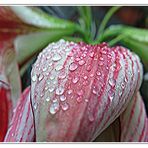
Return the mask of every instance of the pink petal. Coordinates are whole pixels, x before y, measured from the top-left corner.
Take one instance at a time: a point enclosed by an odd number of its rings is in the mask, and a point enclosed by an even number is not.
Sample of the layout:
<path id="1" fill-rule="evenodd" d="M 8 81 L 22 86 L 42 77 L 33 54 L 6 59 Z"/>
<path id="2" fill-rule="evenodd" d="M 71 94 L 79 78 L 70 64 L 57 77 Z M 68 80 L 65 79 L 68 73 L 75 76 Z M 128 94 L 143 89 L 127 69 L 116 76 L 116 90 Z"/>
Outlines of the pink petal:
<path id="1" fill-rule="evenodd" d="M 17 99 L 20 95 L 21 87 L 20 82 L 20 78 L 17 64 L 15 56 L 15 52 L 12 45 L 12 41 L 13 37 L 11 36 L 6 36 L 4 35 L 2 39 L 1 36 L 3 34 L 0 34 L 0 75 L 1 91 L 0 96 L 1 100 L 0 107 L 1 108 L 5 109 L 4 114 L 0 114 L 3 116 L 5 113 L 5 120 L 4 118 L 1 122 L 1 124 L 5 125 L 4 131 L 6 132 L 6 129 L 5 129 L 8 125 L 10 120 L 12 116 L 12 110 L 15 106 L 17 101 Z M 6 88 L 4 84 L 6 84 L 7 87 Z M 8 123 L 6 123 L 7 121 Z"/>
<path id="2" fill-rule="evenodd" d="M 0 141 L 1 143 L 4 139 L 5 135 L 7 131 L 9 120 L 10 119 L 9 116 L 11 116 L 12 103 L 10 97 L 10 90 L 8 86 L 8 85 L 3 82 L 0 81 L 0 132 L 1 130 L 0 135 Z"/>
<path id="3" fill-rule="evenodd" d="M 36 141 L 93 141 L 104 130 L 124 111 L 135 91 L 139 89 L 142 77 L 142 67 L 140 63 L 139 58 L 128 50 L 122 47 L 115 47 L 111 48 L 105 43 L 93 46 L 82 43 L 77 44 L 61 40 L 58 42 L 51 44 L 40 53 L 32 71 L 31 96 L 34 109 L 36 129 Z"/>
<path id="4" fill-rule="evenodd" d="M 121 127 L 121 141 L 124 142 L 142 142 L 147 141 L 146 137 L 147 135 L 147 131 L 148 125 L 147 118 L 143 101 L 140 95 L 140 93 L 137 93 L 133 98 L 126 109 L 121 115 L 120 117 Z"/>
<path id="5" fill-rule="evenodd" d="M 27 88 L 26 88 L 18 102 L 18 103 L 14 111 L 13 117 L 8 130 L 5 138 L 5 142 L 33 142 L 35 139 L 35 134 L 34 127 L 33 116 L 32 109 L 30 101 L 30 87 L 29 87 Z"/>

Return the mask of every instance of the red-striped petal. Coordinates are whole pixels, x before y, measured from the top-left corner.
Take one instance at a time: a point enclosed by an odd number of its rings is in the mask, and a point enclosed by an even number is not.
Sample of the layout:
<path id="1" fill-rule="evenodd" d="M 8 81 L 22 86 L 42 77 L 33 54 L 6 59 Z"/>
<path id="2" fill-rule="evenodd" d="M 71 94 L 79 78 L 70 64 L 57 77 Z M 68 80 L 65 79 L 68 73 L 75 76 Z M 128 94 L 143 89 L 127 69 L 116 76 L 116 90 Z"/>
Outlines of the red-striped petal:
<path id="1" fill-rule="evenodd" d="M 140 95 L 140 93 L 137 93 L 133 98 L 126 109 L 121 115 L 120 117 L 121 129 L 121 141 L 126 142 L 143 142 L 148 140 L 146 140 L 148 124 L 147 123 L 147 118 L 143 101 Z"/>
<path id="2" fill-rule="evenodd" d="M 124 111 L 133 95 L 140 87 L 142 76 L 142 67 L 139 61 L 139 58 L 128 50 L 120 46 L 111 48 L 105 43 L 93 46 L 82 43 L 77 44 L 60 40 L 59 42 L 51 44 L 39 54 L 38 58 L 33 68 L 31 78 L 32 76 L 31 90 L 32 96 L 32 102 L 34 106 L 35 121 L 36 127 L 36 137 L 37 141 L 92 141 L 105 129 Z"/>
<path id="3" fill-rule="evenodd" d="M 30 87 L 26 88 L 18 102 L 18 103 L 14 111 L 14 112 L 10 126 L 8 130 L 5 138 L 5 142 L 33 142 L 35 139 L 34 123 L 32 109 L 30 101 Z"/>

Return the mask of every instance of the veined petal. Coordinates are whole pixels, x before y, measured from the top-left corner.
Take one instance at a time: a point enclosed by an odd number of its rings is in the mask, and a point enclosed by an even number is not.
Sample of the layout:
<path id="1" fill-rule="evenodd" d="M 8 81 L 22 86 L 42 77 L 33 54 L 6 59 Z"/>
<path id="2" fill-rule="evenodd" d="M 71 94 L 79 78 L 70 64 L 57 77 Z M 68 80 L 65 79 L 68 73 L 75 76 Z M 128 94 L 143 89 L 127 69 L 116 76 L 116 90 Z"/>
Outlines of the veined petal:
<path id="1" fill-rule="evenodd" d="M 11 116 L 12 104 L 12 102 L 10 98 L 10 90 L 9 85 L 4 83 L 5 82 L 0 81 L 0 132 L 1 130 L 0 135 L 0 141 L 1 143 L 4 139 L 5 135 L 7 131 L 9 120 L 10 119 L 9 116 Z"/>
<path id="2" fill-rule="evenodd" d="M 133 98 L 128 105 L 125 111 L 121 114 L 120 118 L 121 128 L 121 139 L 119 139 L 123 142 L 146 142 L 148 141 L 147 136 L 147 131 L 148 125 L 147 118 L 143 101 L 139 92 L 133 97 Z"/>
<path id="3" fill-rule="evenodd" d="M 21 88 L 20 78 L 19 74 L 18 67 L 16 59 L 16 55 L 11 41 L 12 41 L 12 38 L 10 37 L 6 39 L 8 40 L 2 39 L 4 40 L 0 40 L 0 80 L 8 84 L 11 89 L 11 97 L 13 105 L 13 107 L 15 107 L 17 100 L 20 96 Z"/>
<path id="4" fill-rule="evenodd" d="M 51 44 L 40 53 L 32 71 L 31 96 L 35 118 L 36 132 L 36 141 L 92 141 L 105 129 L 124 111 L 133 95 L 140 87 L 142 76 L 142 67 L 140 63 L 139 58 L 128 50 L 120 46 L 111 48 L 105 43 L 93 46 L 94 45 L 88 45 L 84 43 L 78 43 L 68 42 L 61 40 L 58 42 Z"/>
<path id="5" fill-rule="evenodd" d="M 10 126 L 8 130 L 5 138 L 5 142 L 33 142 L 35 139 L 35 134 L 34 127 L 33 116 L 32 109 L 30 101 L 30 87 L 29 87 L 27 88 L 26 88 L 18 102 L 18 103 L 15 109 L 14 108 L 14 112 Z"/>

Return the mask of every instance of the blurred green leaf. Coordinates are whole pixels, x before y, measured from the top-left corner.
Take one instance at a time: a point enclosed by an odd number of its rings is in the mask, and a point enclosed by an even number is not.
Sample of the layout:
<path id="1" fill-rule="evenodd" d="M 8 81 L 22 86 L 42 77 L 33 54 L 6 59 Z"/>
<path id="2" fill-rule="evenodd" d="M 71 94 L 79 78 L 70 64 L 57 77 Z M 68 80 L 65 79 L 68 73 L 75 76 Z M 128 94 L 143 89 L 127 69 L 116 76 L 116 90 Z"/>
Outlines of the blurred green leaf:
<path id="1" fill-rule="evenodd" d="M 108 22 L 112 16 L 116 11 L 120 9 L 121 6 L 116 6 L 109 9 L 109 10 L 106 14 L 100 25 L 98 32 L 97 39 L 95 40 L 99 42 L 102 37 L 102 33 L 103 33 L 106 26 Z"/>
<path id="2" fill-rule="evenodd" d="M 61 28 L 62 29 L 68 29 L 73 30 L 77 28 L 77 25 L 75 23 L 65 20 L 54 17 L 51 16 L 45 13 L 41 10 L 35 7 L 27 7 L 23 6 L 19 7 L 15 6 L 11 6 L 11 8 L 15 13 L 23 22 L 28 24 L 33 25 L 40 28 L 50 28 L 50 29 L 52 28 L 57 29 Z"/>
<path id="3" fill-rule="evenodd" d="M 84 28 L 86 29 L 90 29 L 92 19 L 91 8 L 92 7 L 86 6 L 79 6 L 78 9 L 80 16 L 80 17 L 84 22 L 84 26 L 85 24 Z"/>
<path id="4" fill-rule="evenodd" d="M 122 34 L 127 37 L 131 37 L 130 38 L 138 41 L 141 42 L 148 44 L 148 30 L 146 29 L 142 29 L 128 26 L 120 25 L 113 25 L 111 26 L 107 29 L 105 31 L 102 37 L 102 40 L 104 40 L 109 37 L 114 36 L 116 36 Z"/>
<path id="5" fill-rule="evenodd" d="M 23 35 L 19 36 L 16 38 L 14 43 L 16 51 L 17 51 L 17 61 L 18 61 L 20 65 L 22 65 L 27 62 L 27 60 L 37 53 L 51 42 L 58 40 L 63 37 L 63 36 L 72 34 L 74 32 L 70 30 L 65 30 L 59 29 L 61 30 L 55 30 L 45 31 L 33 33 L 31 33 L 27 35 Z"/>
<path id="6" fill-rule="evenodd" d="M 148 71 L 148 53 L 147 55 L 148 51 L 148 44 L 142 43 L 136 40 L 129 38 L 125 38 L 121 40 L 121 42 L 137 54 L 139 55 L 145 66 Z"/>
<path id="7" fill-rule="evenodd" d="M 82 29 L 84 33 L 86 42 L 88 42 L 89 43 L 91 39 L 91 30 L 92 20 L 92 16 L 91 7 L 89 6 L 81 6 L 77 7 L 78 9 L 78 11 L 80 15 L 79 22 Z"/>
<path id="8" fill-rule="evenodd" d="M 114 13 L 119 9 L 121 8 L 119 6 L 115 7 L 117 6 L 110 8 L 110 9 L 105 16 L 100 25 L 99 29 L 99 33 L 102 33 L 103 32 L 105 28 L 107 23 Z"/>

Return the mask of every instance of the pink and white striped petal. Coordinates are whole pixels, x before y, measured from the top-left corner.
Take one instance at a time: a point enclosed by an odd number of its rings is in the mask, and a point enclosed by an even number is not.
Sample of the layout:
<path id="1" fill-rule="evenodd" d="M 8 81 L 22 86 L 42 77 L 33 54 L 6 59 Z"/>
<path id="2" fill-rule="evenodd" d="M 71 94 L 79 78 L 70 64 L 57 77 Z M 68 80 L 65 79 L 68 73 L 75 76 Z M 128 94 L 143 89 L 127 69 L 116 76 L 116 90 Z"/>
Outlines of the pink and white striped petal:
<path id="1" fill-rule="evenodd" d="M 34 65 L 31 76 L 32 77 L 31 90 L 31 97 L 34 108 L 36 131 L 36 141 L 92 141 L 105 129 L 124 111 L 133 95 L 140 87 L 142 76 L 142 67 L 140 63 L 139 58 L 128 50 L 122 47 L 110 47 L 105 43 L 97 45 L 88 45 L 84 43 L 78 43 L 68 42 L 61 40 L 58 42 L 51 44 L 40 53 L 37 60 Z"/>
<path id="2" fill-rule="evenodd" d="M 29 87 L 27 88 L 26 88 L 18 102 L 18 103 L 14 111 L 13 117 L 8 130 L 5 138 L 5 142 L 33 142 L 35 139 L 34 122 L 32 109 L 30 101 L 30 87 Z"/>
<path id="3" fill-rule="evenodd" d="M 147 118 L 143 101 L 139 92 L 133 97 L 133 98 L 128 105 L 125 111 L 121 114 L 120 118 L 121 128 L 121 141 L 124 142 L 148 142 L 146 138 L 147 138 L 147 129 L 148 127 Z"/>

